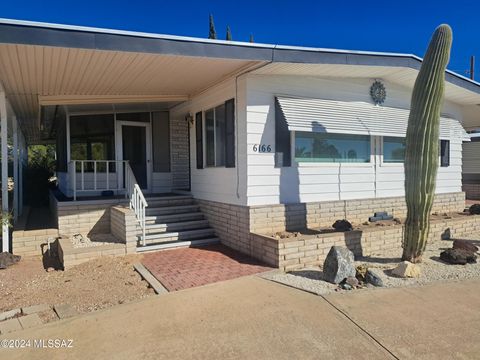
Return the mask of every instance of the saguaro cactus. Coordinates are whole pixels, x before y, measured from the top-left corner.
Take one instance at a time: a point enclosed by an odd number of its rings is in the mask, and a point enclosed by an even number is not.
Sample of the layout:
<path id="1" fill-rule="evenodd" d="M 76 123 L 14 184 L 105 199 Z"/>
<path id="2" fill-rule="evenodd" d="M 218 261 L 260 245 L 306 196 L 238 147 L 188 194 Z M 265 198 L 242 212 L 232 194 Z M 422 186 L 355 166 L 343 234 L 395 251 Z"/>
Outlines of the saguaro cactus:
<path id="1" fill-rule="evenodd" d="M 405 170 L 405 186 L 407 213 L 403 242 L 403 260 L 414 262 L 420 262 L 425 248 L 430 227 L 429 219 L 434 199 L 438 161 L 440 116 L 444 93 L 445 70 L 449 60 L 452 41 L 452 31 L 448 25 L 443 24 L 436 29 L 432 37 L 413 89 L 406 139 Z"/>

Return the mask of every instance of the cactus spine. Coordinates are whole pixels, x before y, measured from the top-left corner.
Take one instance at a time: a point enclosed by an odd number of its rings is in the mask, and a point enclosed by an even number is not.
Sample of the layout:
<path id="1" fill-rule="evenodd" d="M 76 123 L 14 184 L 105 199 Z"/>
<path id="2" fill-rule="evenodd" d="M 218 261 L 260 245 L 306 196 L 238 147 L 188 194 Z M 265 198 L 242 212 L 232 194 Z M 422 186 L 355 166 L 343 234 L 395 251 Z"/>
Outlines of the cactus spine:
<path id="1" fill-rule="evenodd" d="M 444 93 L 445 71 L 449 60 L 452 41 L 452 31 L 448 25 L 442 24 L 435 30 L 426 53 L 413 89 L 406 139 L 405 170 L 405 189 L 407 209 L 407 217 L 404 230 L 402 259 L 413 262 L 420 262 L 425 249 L 430 227 L 430 214 L 434 199 L 438 161 L 440 116 Z"/>

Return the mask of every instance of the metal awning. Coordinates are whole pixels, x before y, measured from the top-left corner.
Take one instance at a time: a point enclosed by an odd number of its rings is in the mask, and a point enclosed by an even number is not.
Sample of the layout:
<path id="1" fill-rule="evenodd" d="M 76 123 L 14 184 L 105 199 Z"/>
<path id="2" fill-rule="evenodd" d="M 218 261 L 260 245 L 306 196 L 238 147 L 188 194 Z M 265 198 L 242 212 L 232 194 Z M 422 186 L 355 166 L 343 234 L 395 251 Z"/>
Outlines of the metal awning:
<path id="1" fill-rule="evenodd" d="M 326 133 L 349 134 L 380 136 L 405 137 L 407 129 L 409 114 L 409 110 L 405 109 L 374 105 L 369 103 L 356 101 L 339 101 L 323 99 L 303 98 L 284 96 L 277 96 L 278 103 L 290 131 L 319 132 Z M 460 138 L 465 141 L 470 141 L 469 136 L 458 121 L 452 118 L 440 117 L 440 139 Z"/>

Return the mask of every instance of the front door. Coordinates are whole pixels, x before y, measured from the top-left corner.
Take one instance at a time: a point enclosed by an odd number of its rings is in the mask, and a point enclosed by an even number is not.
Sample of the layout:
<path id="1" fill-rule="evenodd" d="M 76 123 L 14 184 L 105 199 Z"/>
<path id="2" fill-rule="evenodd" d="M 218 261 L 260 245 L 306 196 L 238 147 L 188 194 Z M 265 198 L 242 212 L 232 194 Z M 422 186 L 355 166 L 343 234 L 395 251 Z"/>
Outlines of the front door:
<path id="1" fill-rule="evenodd" d="M 149 130 L 149 124 L 126 122 L 120 122 L 120 137 L 121 141 L 120 148 L 120 159 L 124 160 L 128 160 L 131 168 L 141 189 L 149 192 L 150 162 L 149 151 L 150 147 Z"/>

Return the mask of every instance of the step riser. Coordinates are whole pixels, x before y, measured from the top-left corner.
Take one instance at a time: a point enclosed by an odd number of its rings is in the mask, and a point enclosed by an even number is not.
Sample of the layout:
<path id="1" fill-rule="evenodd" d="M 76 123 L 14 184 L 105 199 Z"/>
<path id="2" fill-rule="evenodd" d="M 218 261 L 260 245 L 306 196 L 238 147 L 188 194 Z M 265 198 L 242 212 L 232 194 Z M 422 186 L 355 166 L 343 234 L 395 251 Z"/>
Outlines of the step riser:
<path id="1" fill-rule="evenodd" d="M 194 211 L 196 211 L 200 208 L 196 205 L 191 205 L 193 206 L 187 206 L 183 208 L 167 207 L 165 209 L 161 208 L 147 208 L 146 211 L 146 215 L 148 216 L 169 215 L 186 213 Z"/>
<path id="2" fill-rule="evenodd" d="M 148 224 L 146 230 L 146 234 L 160 233 L 169 232 L 175 232 L 187 230 L 201 229 L 208 228 L 208 221 L 204 220 L 200 221 L 193 222 L 189 224 L 177 224 L 179 225 L 171 224 L 172 225 L 166 224 L 166 226 L 158 227 L 156 226 L 152 228 L 148 228 Z M 139 226 L 137 226 L 137 229 L 140 233 L 140 229 L 141 230 Z"/>
<path id="3" fill-rule="evenodd" d="M 203 220 L 204 218 L 203 214 L 199 212 L 195 213 L 189 213 L 172 215 L 156 216 L 154 220 L 153 219 L 151 220 L 147 219 L 146 222 L 147 225 L 156 224 L 170 223 L 188 221 L 194 221 Z"/>
<path id="4" fill-rule="evenodd" d="M 193 240 L 205 237 L 214 236 L 214 231 L 211 229 L 205 229 L 205 231 L 202 230 L 194 233 L 188 234 L 182 234 L 167 236 L 166 237 L 167 233 L 163 234 L 158 234 L 158 236 L 148 235 L 151 237 L 146 239 L 146 244 L 159 243 L 189 240 Z M 138 239 L 138 244 L 141 246 L 142 242 L 139 236 Z"/>
<path id="5" fill-rule="evenodd" d="M 190 241 L 177 242 L 161 244 L 156 244 L 138 247 L 136 251 L 139 252 L 144 252 L 161 250 L 168 249 L 184 247 L 188 247 L 203 246 L 211 244 L 216 244 L 221 241 L 217 238 L 211 238 L 209 239 L 205 239 Z"/>
<path id="6" fill-rule="evenodd" d="M 192 205 L 195 203 L 193 199 L 187 199 L 171 200 L 151 199 L 146 199 L 147 203 L 148 203 L 148 207 L 152 208 L 155 207 L 162 207 L 175 206 Z"/>

